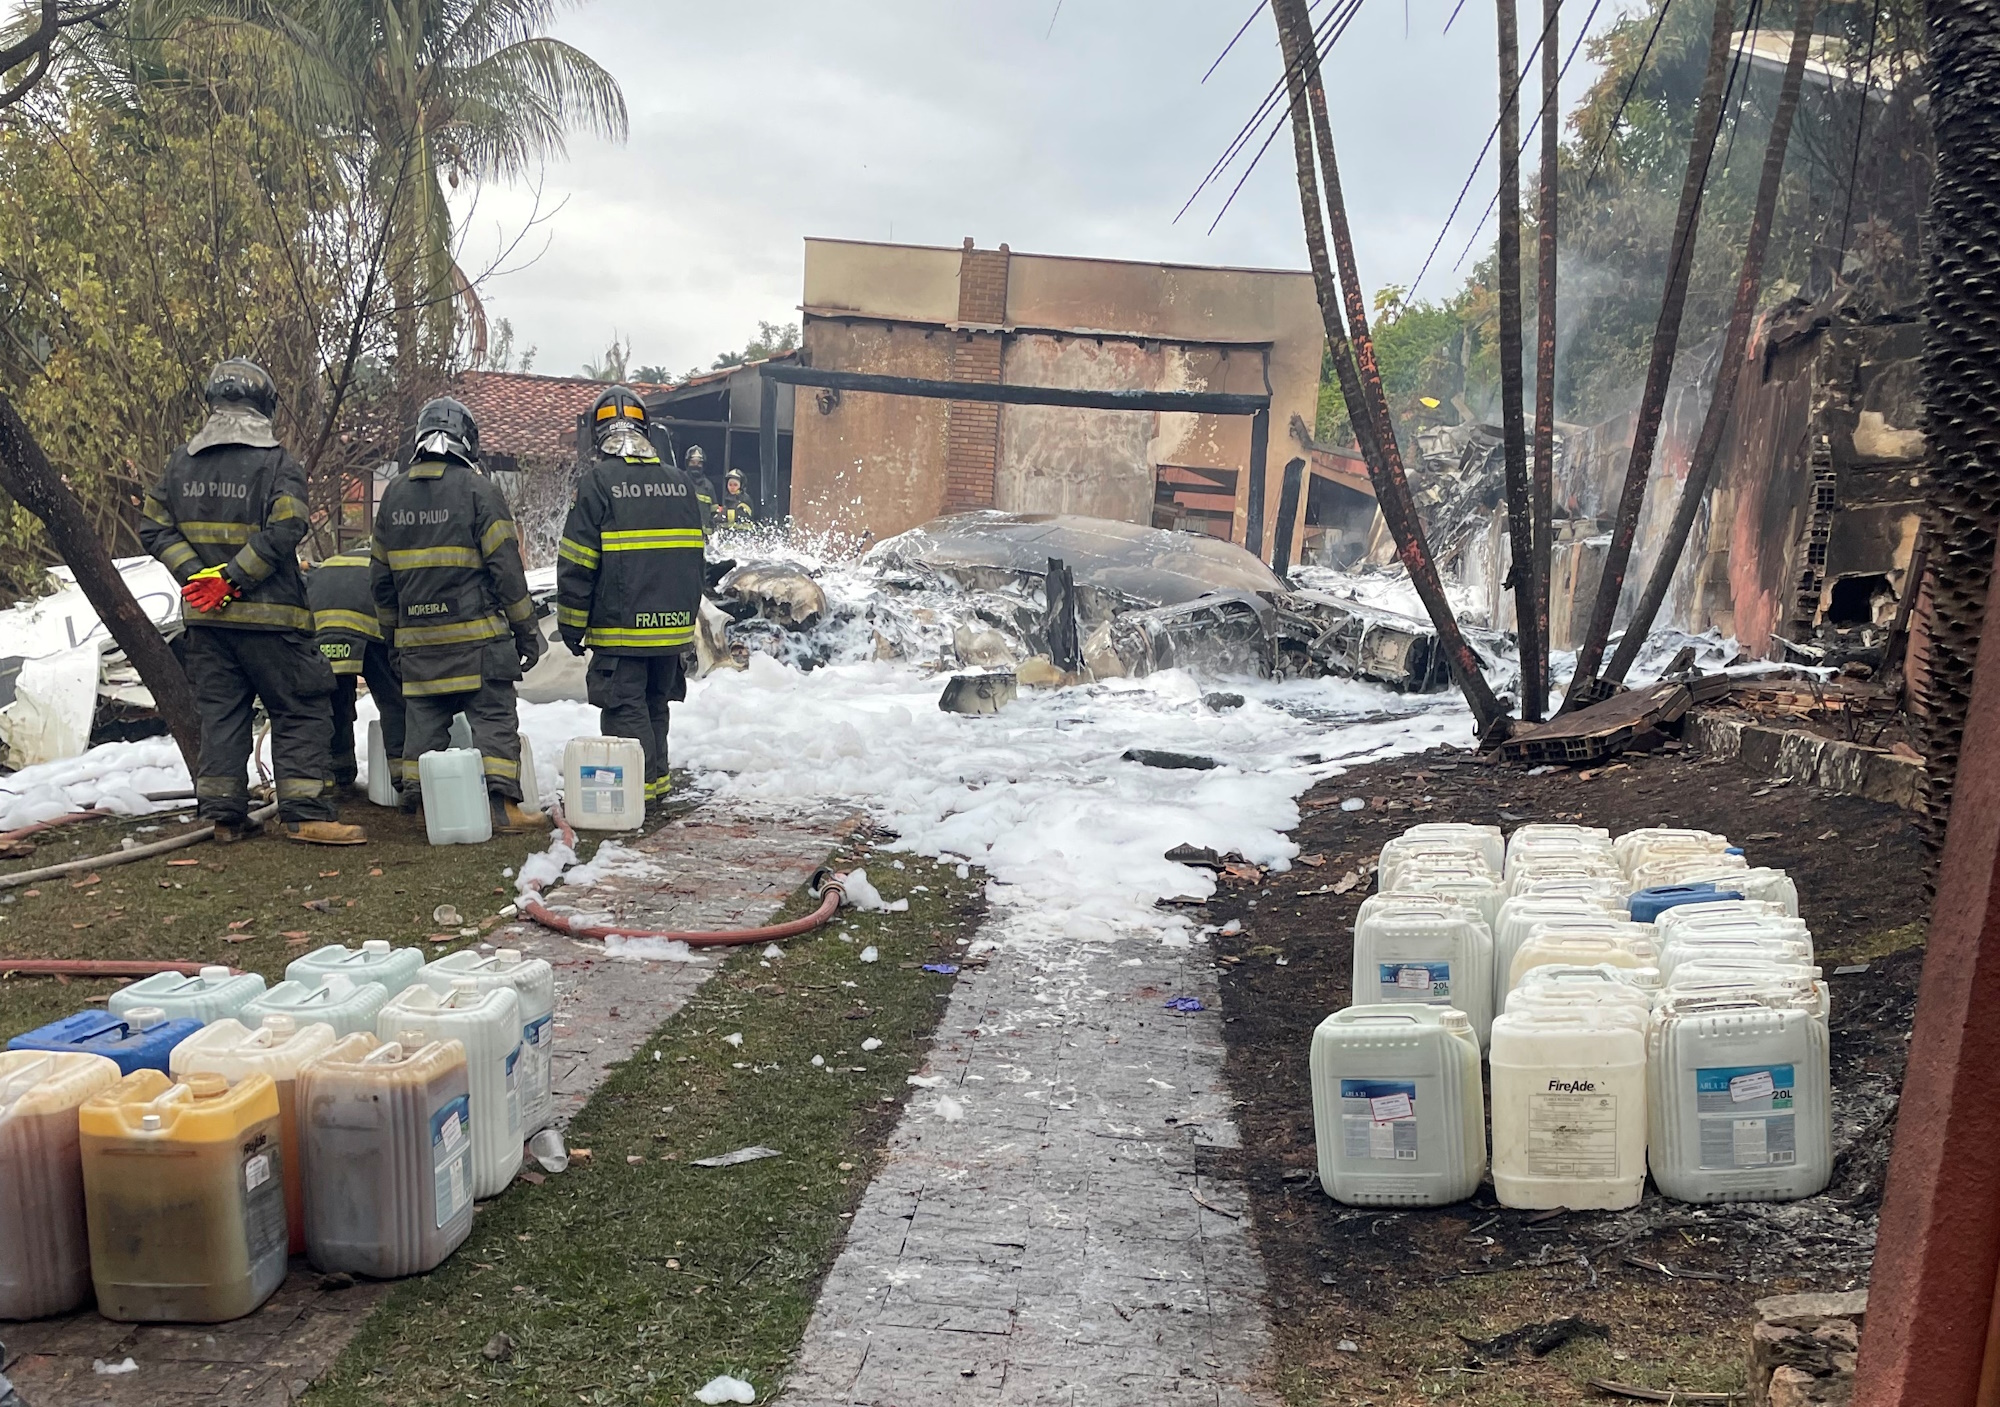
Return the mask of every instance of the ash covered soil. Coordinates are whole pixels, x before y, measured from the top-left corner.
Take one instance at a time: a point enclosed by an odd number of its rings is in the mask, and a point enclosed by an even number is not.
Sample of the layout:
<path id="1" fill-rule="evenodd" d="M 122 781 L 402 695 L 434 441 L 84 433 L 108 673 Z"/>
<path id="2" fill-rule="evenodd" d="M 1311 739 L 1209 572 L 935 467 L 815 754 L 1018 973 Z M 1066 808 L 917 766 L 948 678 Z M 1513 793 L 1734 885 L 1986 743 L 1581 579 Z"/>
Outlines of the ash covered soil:
<path id="1" fill-rule="evenodd" d="M 1210 935 L 1222 968 L 1227 1065 L 1243 1147 L 1208 1155 L 1203 1172 L 1247 1183 L 1266 1271 L 1281 1391 L 1291 1403 L 1397 1404 L 1450 1398 L 1492 1404 L 1601 1401 L 1591 1378 L 1657 1389 L 1740 1390 L 1751 1301 L 1769 1294 L 1864 1285 L 1922 955 L 1923 849 L 1913 817 L 1888 806 L 1768 781 L 1674 746 L 1600 769 L 1532 775 L 1447 748 L 1366 765 L 1324 783 L 1302 798 L 1297 840 L 1305 861 L 1280 874 L 1241 865 L 1197 913 L 1212 926 L 1241 920 L 1240 933 Z M 1752 863 L 1784 867 L 1794 878 L 1831 987 L 1836 1176 L 1825 1194 L 1796 1203 L 1697 1207 L 1665 1200 L 1650 1185 L 1641 1207 L 1624 1212 L 1536 1213 L 1499 1208 L 1489 1181 L 1469 1203 L 1412 1210 L 1343 1208 L 1318 1189 L 1307 1054 L 1317 1022 L 1349 1003 L 1352 926 L 1382 843 L 1418 820 L 1516 825 L 1531 820 L 1580 822 L 1622 832 L 1651 824 L 1691 826 L 1725 833 L 1747 848 Z M 1474 1345 L 1522 1327 L 1573 1318 L 1532 1346 Z M 1366 809 L 1343 812 L 1340 802 L 1358 796 Z"/>

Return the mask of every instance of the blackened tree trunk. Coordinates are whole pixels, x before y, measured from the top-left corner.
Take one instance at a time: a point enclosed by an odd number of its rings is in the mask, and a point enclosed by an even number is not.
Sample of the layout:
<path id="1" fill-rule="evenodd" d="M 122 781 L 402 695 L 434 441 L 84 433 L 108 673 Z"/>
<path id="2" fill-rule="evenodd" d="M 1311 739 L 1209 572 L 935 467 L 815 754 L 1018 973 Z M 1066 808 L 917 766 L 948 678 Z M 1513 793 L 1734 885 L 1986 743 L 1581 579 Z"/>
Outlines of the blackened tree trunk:
<path id="1" fill-rule="evenodd" d="M 1563 708 L 1568 709 L 1590 700 L 1617 611 L 1650 472 L 1677 346 L 1706 179 L 1716 142 L 1733 25 L 1733 0 L 1717 0 L 1703 85 L 1696 105 L 1690 154 L 1671 244 L 1665 289 L 1635 428 L 1635 436 L 1592 617 Z"/>
<path id="2" fill-rule="evenodd" d="M 1532 606 L 1538 647 L 1531 657 L 1523 650 L 1523 692 L 1533 700 L 1533 712 L 1523 716 L 1538 720 L 1547 706 L 1549 676 L 1555 398 L 1557 251 L 1560 131 L 1558 39 L 1559 0 L 1544 0 L 1544 27 L 1541 41 L 1542 101 L 1540 116 L 1541 156 L 1538 219 L 1536 410 L 1532 467 Z"/>
<path id="3" fill-rule="evenodd" d="M 187 762 L 191 776 L 197 772 L 199 733 L 198 715 L 189 681 L 157 628 L 138 605 L 91 524 L 82 503 L 55 470 L 9 399 L 0 395 L 0 487 L 44 524 L 55 546 L 112 637 L 137 670 Z"/>
<path id="4" fill-rule="evenodd" d="M 1497 0 L 1499 89 L 1498 292 L 1499 349 L 1504 475 L 1511 555 L 1507 584 L 1513 590 L 1522 682 L 1522 718 L 1531 722 L 1541 720 L 1543 706 L 1533 690 L 1533 660 L 1541 654 L 1532 602 L 1534 513 L 1528 471 L 1524 401 L 1519 112 L 1520 65 L 1516 0 Z"/>
<path id="5" fill-rule="evenodd" d="M 1929 57 L 1936 156 L 1929 220 L 1932 248 L 1925 371 L 1930 467 L 1930 529 L 1933 594 L 1928 677 L 1921 680 L 1931 835 L 1940 842 L 1951 804 L 2000 523 L 2000 224 L 1995 215 L 2000 173 L 2000 6 L 1994 0 L 1933 0 L 1928 9 Z"/>
<path id="6" fill-rule="evenodd" d="M 1795 29 L 1769 137 L 1731 317 L 1727 330 L 1716 384 L 1698 439 L 1674 518 L 1635 611 L 1603 677 L 1621 681 L 1634 660 L 1663 603 L 1711 483 L 1739 383 L 1739 374 L 1761 285 L 1761 272 L 1783 175 L 1790 134 L 1798 108 L 1818 0 L 1801 0 L 1795 19 Z"/>
<path id="7" fill-rule="evenodd" d="M 1401 559 L 1434 627 L 1455 683 L 1469 701 L 1481 739 L 1503 738 L 1510 722 L 1485 680 L 1479 660 L 1464 637 L 1439 580 L 1407 482 L 1370 339 L 1331 136 L 1317 55 L 1306 0 L 1272 0 L 1272 12 L 1281 40 L 1308 254 L 1336 376 L 1381 509 Z M 1331 216 L 1334 254 L 1340 262 L 1340 284 L 1329 259 L 1326 221 Z M 1327 182 L 1326 212 L 1323 217 L 1315 159 Z"/>

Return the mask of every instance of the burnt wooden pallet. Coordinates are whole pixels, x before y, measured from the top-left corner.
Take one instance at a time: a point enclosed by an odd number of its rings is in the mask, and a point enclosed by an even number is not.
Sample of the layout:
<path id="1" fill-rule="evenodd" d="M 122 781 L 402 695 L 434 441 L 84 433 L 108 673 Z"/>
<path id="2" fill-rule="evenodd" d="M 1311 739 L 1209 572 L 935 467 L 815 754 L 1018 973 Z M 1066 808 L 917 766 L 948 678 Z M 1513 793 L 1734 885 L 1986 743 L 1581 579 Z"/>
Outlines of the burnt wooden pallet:
<path id="1" fill-rule="evenodd" d="M 1562 716 L 1546 724 L 1518 732 L 1501 744 L 1498 752 L 1503 761 L 1572 764 L 1597 761 L 1623 750 L 1642 734 L 1678 720 L 1692 704 L 1692 693 L 1685 683 L 1670 681 L 1628 691 Z"/>

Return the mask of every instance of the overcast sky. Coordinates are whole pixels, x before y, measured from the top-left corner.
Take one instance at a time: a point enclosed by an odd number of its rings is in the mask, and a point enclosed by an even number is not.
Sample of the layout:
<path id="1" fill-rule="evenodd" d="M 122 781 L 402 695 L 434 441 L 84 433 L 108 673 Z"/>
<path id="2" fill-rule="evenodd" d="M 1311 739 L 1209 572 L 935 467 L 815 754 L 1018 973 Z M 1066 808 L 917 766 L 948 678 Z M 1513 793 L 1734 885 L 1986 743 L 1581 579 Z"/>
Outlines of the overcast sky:
<path id="1" fill-rule="evenodd" d="M 544 221 L 484 289 L 490 319 L 509 318 L 541 373 L 574 374 L 618 333 L 632 342 L 634 361 L 685 370 L 747 340 L 760 320 L 795 321 L 807 235 L 956 246 L 965 236 L 1027 252 L 1291 268 L 1306 264 L 1288 134 L 1281 134 L 1212 234 L 1208 228 L 1241 166 L 1176 222 L 1176 213 L 1279 76 L 1271 20 L 1263 14 L 1205 85 L 1201 78 L 1250 11 L 1252 0 L 773 0 L 758 4 L 652 0 L 591 0 L 554 31 L 604 63 L 620 81 L 632 114 L 631 139 L 622 148 L 585 136 L 545 169 L 538 198 Z M 1363 280 L 1372 288 L 1414 278 L 1493 121 L 1497 90 L 1492 6 L 1469 2 L 1447 36 L 1448 2 L 1369 0 L 1327 64 L 1328 87 Z M 488 185 L 466 217 L 466 265 L 483 268 L 537 207 L 534 191 Z M 1446 292 L 1459 281 L 1450 271 L 1493 191 L 1491 161 L 1421 292 Z M 1580 55 L 1564 88 L 1572 102 L 1590 78 Z M 1598 30 L 1629 0 L 1601 0 Z M 1531 45 L 1541 7 L 1521 6 Z"/>

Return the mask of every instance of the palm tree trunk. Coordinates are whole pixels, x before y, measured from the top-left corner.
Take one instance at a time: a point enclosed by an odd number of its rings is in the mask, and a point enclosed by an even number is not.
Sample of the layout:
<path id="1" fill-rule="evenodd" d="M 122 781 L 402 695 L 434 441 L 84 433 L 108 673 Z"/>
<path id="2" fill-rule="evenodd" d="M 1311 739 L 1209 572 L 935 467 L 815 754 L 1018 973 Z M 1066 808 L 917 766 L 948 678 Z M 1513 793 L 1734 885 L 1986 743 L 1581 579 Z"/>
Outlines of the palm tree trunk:
<path id="1" fill-rule="evenodd" d="M 1603 675 L 1611 682 L 1624 679 L 1655 619 L 1676 574 L 1694 522 L 1706 500 L 1739 383 L 1739 374 L 1760 289 L 1762 268 L 1785 165 L 1789 139 L 1801 95 L 1806 60 L 1816 18 L 1817 0 L 1801 0 L 1767 148 L 1717 379 L 1673 520 L 1627 630 Z"/>
<path id="2" fill-rule="evenodd" d="M 1305 0 L 1271 0 L 1285 65 L 1303 218 L 1311 267 L 1336 375 L 1386 523 L 1413 584 L 1431 620 L 1455 683 L 1468 700 L 1481 738 L 1503 737 L 1508 720 L 1485 680 L 1478 658 L 1465 640 L 1439 580 L 1407 482 L 1372 347 L 1335 158 L 1318 60 Z M 1335 284 L 1315 167 L 1315 138 L 1319 166 L 1325 173 L 1335 252 L 1340 264 L 1340 284 Z M 1354 335 L 1351 341 L 1342 311 L 1343 290 Z"/>
<path id="3" fill-rule="evenodd" d="M 1933 0 L 1928 15 L 1936 160 L 1928 222 L 1932 247 L 1925 373 L 1930 461 L 1930 523 L 1933 599 L 1928 677 L 1922 680 L 1929 822 L 1934 843 L 1941 840 L 1950 811 L 2000 523 L 2000 291 L 1994 272 L 2000 249 L 1994 214 L 1994 192 L 2000 189 L 2000 108 L 1991 97 L 2000 75 L 2000 27 L 1992 0 Z"/>
<path id="4" fill-rule="evenodd" d="M 0 394 L 0 487 L 42 522 L 85 595 L 115 641 L 138 672 L 183 755 L 191 776 L 198 772 L 199 718 L 189 680 L 156 627 L 141 609 L 118 572 L 85 507 L 50 462 L 9 399 Z"/>
<path id="5" fill-rule="evenodd" d="M 1722 97 L 1733 25 L 1733 0 L 1717 0 L 1703 85 L 1696 106 L 1690 152 L 1671 246 L 1666 284 L 1625 479 L 1592 617 L 1563 707 L 1567 710 L 1593 699 L 1597 673 L 1615 618 L 1648 481 L 1676 351 L 1699 222 L 1700 205 L 1721 119 Z"/>
<path id="6" fill-rule="evenodd" d="M 1530 722 L 1541 721 L 1543 703 L 1533 695 L 1531 660 L 1540 655 L 1532 603 L 1534 513 L 1528 476 L 1522 355 L 1523 308 L 1522 303 L 1519 102 L 1520 64 L 1515 0 L 1497 0 L 1499 78 L 1498 309 L 1503 461 L 1511 556 L 1507 585 L 1513 592 L 1522 681 L 1522 718 Z"/>
<path id="7" fill-rule="evenodd" d="M 1544 0 L 1542 47 L 1541 159 L 1538 224 L 1536 411 L 1532 472 L 1532 604 L 1537 646 L 1532 655 L 1523 650 L 1523 693 L 1533 700 L 1533 712 L 1523 716 L 1539 719 L 1546 707 L 1549 690 L 1550 618 L 1555 400 L 1557 248 L 1560 138 L 1558 35 L 1559 0 Z"/>

